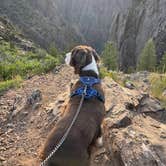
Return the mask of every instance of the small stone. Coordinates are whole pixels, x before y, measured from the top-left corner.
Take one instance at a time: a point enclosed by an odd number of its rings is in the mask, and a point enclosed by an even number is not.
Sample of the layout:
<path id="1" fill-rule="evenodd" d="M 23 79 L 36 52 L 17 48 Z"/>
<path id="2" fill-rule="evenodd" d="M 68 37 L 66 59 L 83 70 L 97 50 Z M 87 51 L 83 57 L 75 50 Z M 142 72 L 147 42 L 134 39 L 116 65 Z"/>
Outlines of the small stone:
<path id="1" fill-rule="evenodd" d="M 4 166 L 7 165 L 7 161 L 2 161 L 2 165 Z"/>
<path id="2" fill-rule="evenodd" d="M 135 138 L 136 134 L 136 132 L 132 130 L 130 130 L 128 134 L 133 138 Z"/>
<path id="3" fill-rule="evenodd" d="M 59 104 L 65 102 L 65 99 L 64 98 L 60 98 L 59 100 L 58 98 L 58 102 Z"/>
<path id="4" fill-rule="evenodd" d="M 14 128 L 14 124 L 10 123 L 6 125 L 8 126 L 6 127 L 10 128 Z"/>
<path id="5" fill-rule="evenodd" d="M 4 134 L 0 129 L 0 136 Z"/>
<path id="6" fill-rule="evenodd" d="M 13 132 L 13 129 L 10 129 L 6 132 L 9 133 Z"/>
<path id="7" fill-rule="evenodd" d="M 41 125 L 37 125 L 37 129 L 41 129 L 42 126 Z"/>
<path id="8" fill-rule="evenodd" d="M 0 161 L 5 161 L 5 158 L 1 156 L 0 157 Z"/>
<path id="9" fill-rule="evenodd" d="M 151 126 L 157 128 L 161 128 L 159 125 L 155 124 L 151 124 Z"/>
<path id="10" fill-rule="evenodd" d="M 147 79 L 143 79 L 144 84 L 145 83 L 148 83 L 150 81 Z"/>
<path id="11" fill-rule="evenodd" d="M 27 116 L 28 114 L 28 112 L 23 112 L 23 115 Z"/>
<path id="12" fill-rule="evenodd" d="M 126 109 L 130 110 L 134 110 L 136 108 L 134 104 L 132 103 L 126 102 L 125 105 Z"/>
<path id="13" fill-rule="evenodd" d="M 27 98 L 26 104 L 29 105 L 33 105 L 37 102 L 38 102 L 42 100 L 42 92 L 40 90 L 37 90 L 33 91 L 31 95 Z"/>
<path id="14" fill-rule="evenodd" d="M 30 121 L 31 124 L 34 123 L 34 119 L 33 117 Z"/>
<path id="15" fill-rule="evenodd" d="M 8 108 L 8 106 L 3 106 L 2 109 L 7 110 Z"/>
<path id="16" fill-rule="evenodd" d="M 0 147 L 0 151 L 6 151 L 6 148 L 4 147 Z"/>
<path id="17" fill-rule="evenodd" d="M 116 123 L 112 125 L 111 129 L 112 128 L 124 128 L 132 124 L 132 120 L 127 116 L 124 117 Z"/>
<path id="18" fill-rule="evenodd" d="M 41 107 L 42 105 L 42 103 L 36 103 L 35 105 L 34 103 L 33 110 L 35 110 Z"/>
<path id="19" fill-rule="evenodd" d="M 55 103 L 50 103 L 45 109 L 47 113 L 49 113 L 53 111 L 55 106 Z"/>
<path id="20" fill-rule="evenodd" d="M 162 94 L 163 97 L 166 97 L 166 89 L 165 89 Z"/>
<path id="21" fill-rule="evenodd" d="M 14 110 L 13 109 L 12 116 L 13 118 L 15 116 L 25 107 L 23 106 L 18 108 Z"/>
<path id="22" fill-rule="evenodd" d="M 135 88 L 134 84 L 130 82 L 126 82 L 125 85 L 126 88 L 131 89 L 131 90 Z"/>
<path id="23" fill-rule="evenodd" d="M 4 102 L 0 102 L 0 106 L 6 104 Z"/>
<path id="24" fill-rule="evenodd" d="M 166 139 L 166 133 L 165 132 L 161 132 L 160 138 L 165 139 Z"/>
<path id="25" fill-rule="evenodd" d="M 57 116 L 58 112 L 59 112 L 58 108 L 54 108 L 52 112 L 53 115 L 56 116 Z"/>

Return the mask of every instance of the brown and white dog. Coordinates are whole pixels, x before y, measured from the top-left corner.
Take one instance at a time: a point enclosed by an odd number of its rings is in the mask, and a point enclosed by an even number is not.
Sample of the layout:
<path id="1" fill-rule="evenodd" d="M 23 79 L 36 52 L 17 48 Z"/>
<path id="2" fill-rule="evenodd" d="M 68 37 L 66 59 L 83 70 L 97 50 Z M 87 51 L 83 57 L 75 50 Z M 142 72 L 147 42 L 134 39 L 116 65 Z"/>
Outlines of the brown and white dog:
<path id="1" fill-rule="evenodd" d="M 96 98 L 92 98 L 84 101 L 82 107 L 76 121 L 71 129 L 67 138 L 62 145 L 54 155 L 50 159 L 47 164 L 47 166 L 89 166 L 90 151 L 92 146 L 96 140 L 101 134 L 101 124 L 104 117 L 105 111 L 104 103 L 100 101 Z M 97 78 L 99 77 L 99 73 L 97 63 L 99 61 L 99 57 L 95 50 L 90 47 L 86 46 L 76 46 L 71 52 L 67 54 L 65 59 L 66 63 L 74 67 L 75 73 L 81 76 L 89 76 Z M 64 134 L 69 126 L 78 108 L 80 102 L 81 96 L 73 96 L 70 100 L 67 106 L 64 116 L 53 129 L 48 137 L 43 150 L 41 154 L 41 159 L 44 160 L 50 154 Z M 92 87 L 97 90 L 100 94 L 104 96 L 104 93 L 101 84 L 96 84 Z M 78 82 L 72 87 L 71 92 L 75 90 L 79 87 L 82 86 L 80 81 L 76 81 Z"/>

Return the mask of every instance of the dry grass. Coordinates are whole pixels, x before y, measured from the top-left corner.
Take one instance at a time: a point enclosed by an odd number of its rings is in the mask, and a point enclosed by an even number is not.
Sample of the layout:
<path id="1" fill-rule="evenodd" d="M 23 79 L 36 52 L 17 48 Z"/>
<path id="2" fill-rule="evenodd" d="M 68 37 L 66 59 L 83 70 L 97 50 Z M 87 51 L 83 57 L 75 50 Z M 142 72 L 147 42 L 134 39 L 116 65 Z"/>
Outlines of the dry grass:
<path id="1" fill-rule="evenodd" d="M 151 88 L 151 94 L 155 97 L 157 98 L 162 102 L 165 107 L 166 107 L 166 96 L 163 96 L 164 89 L 165 91 L 166 89 L 166 74 L 162 74 L 152 73 L 149 77 L 149 78 L 151 85 L 150 90 Z"/>

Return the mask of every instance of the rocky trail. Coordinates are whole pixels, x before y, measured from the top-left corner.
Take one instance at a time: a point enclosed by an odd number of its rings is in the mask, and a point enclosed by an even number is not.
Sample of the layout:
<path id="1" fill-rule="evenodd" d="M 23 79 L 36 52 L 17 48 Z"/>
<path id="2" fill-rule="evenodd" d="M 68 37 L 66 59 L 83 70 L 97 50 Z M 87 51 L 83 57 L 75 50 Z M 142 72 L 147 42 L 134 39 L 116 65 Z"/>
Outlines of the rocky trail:
<path id="1" fill-rule="evenodd" d="M 166 110 L 160 105 L 159 101 L 151 97 L 143 90 L 148 89 L 141 85 L 139 89 L 135 88 L 123 87 L 111 79 L 106 77 L 103 82 L 106 98 L 106 108 L 107 112 L 102 126 L 103 134 L 103 145 L 95 145 L 92 151 L 91 166 L 166 166 Z M 45 75 L 35 76 L 25 81 L 19 89 L 14 90 L 10 90 L 0 97 L 0 166 L 18 166 L 35 165 L 33 161 L 38 159 L 38 154 L 43 143 L 50 131 L 63 114 L 63 110 L 68 100 L 69 91 L 71 82 L 77 78 L 73 73 L 72 69 L 66 66 L 62 66 Z"/>

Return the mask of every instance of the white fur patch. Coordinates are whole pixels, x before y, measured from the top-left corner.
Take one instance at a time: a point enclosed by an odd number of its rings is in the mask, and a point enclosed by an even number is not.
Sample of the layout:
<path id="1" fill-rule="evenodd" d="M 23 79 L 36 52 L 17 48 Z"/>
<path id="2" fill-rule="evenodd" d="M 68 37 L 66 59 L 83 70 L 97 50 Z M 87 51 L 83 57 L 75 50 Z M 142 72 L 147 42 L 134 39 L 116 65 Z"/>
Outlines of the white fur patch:
<path id="1" fill-rule="evenodd" d="M 103 137 L 102 136 L 100 137 L 96 140 L 96 146 L 100 148 L 104 145 L 103 141 Z"/>
<path id="2" fill-rule="evenodd" d="M 94 71 L 98 76 L 99 74 L 98 68 L 94 57 L 92 54 L 92 62 L 88 65 L 86 66 L 81 70 L 85 71 L 90 70 Z"/>
<path id="3" fill-rule="evenodd" d="M 71 57 L 71 52 L 67 53 L 66 56 L 65 61 L 67 65 L 70 65 Z"/>

